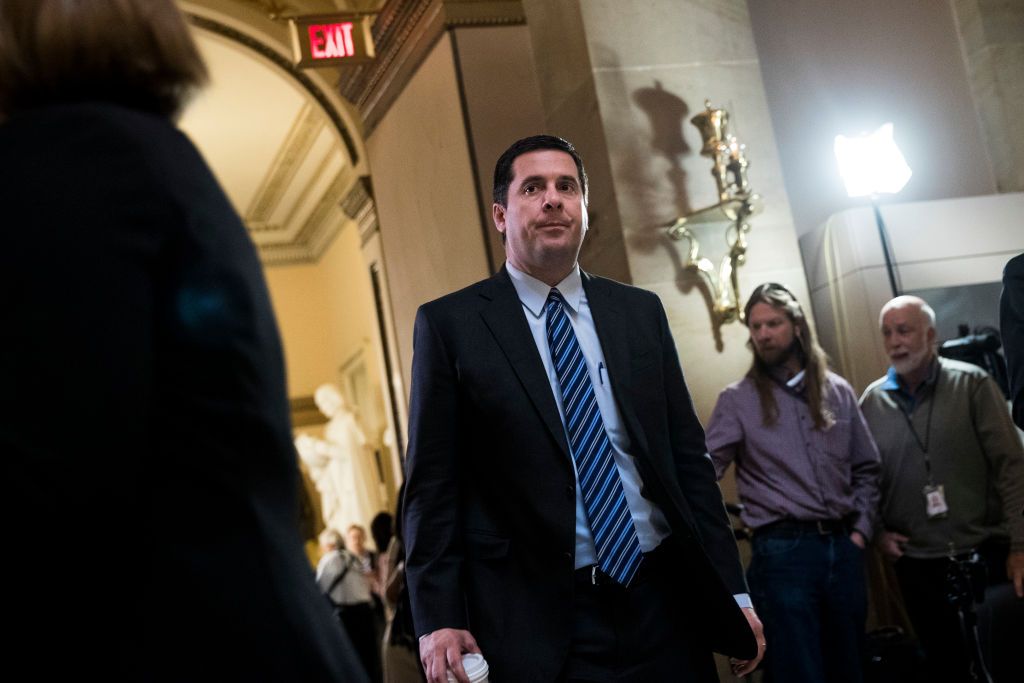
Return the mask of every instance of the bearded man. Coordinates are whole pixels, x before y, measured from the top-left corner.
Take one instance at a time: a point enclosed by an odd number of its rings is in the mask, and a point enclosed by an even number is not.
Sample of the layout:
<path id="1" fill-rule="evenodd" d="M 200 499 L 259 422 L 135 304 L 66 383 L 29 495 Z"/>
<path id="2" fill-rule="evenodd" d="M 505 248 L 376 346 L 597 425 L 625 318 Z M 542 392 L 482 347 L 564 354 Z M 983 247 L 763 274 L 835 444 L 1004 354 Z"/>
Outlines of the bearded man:
<path id="1" fill-rule="evenodd" d="M 973 681 L 969 669 L 973 658 L 963 637 L 956 608 L 947 599 L 950 557 L 964 559 L 976 551 L 987 567 L 988 584 L 1014 582 L 1014 622 L 1003 622 L 1000 636 L 1012 635 L 1018 647 L 1024 631 L 1022 615 L 1024 589 L 1024 450 L 998 385 L 982 368 L 936 355 L 935 311 L 920 297 L 900 296 L 883 305 L 879 319 L 885 350 L 892 364 L 885 376 L 870 384 L 861 399 L 862 409 L 881 452 L 881 531 L 876 541 L 882 553 L 892 560 L 911 622 L 925 650 L 932 681 Z M 984 652 L 992 648 L 982 642 Z"/>
<path id="2" fill-rule="evenodd" d="M 722 390 L 708 426 L 707 442 L 719 479 L 734 461 L 743 522 L 754 530 L 752 541 L 753 556 L 747 574 L 754 605 L 763 621 L 765 635 L 771 645 L 763 662 L 770 680 L 791 682 L 862 681 L 862 657 L 867 604 L 863 552 L 871 536 L 878 497 L 879 456 L 849 383 L 827 369 L 827 361 L 795 296 L 781 284 L 767 283 L 757 287 L 744 308 L 754 362 L 744 378 Z"/>

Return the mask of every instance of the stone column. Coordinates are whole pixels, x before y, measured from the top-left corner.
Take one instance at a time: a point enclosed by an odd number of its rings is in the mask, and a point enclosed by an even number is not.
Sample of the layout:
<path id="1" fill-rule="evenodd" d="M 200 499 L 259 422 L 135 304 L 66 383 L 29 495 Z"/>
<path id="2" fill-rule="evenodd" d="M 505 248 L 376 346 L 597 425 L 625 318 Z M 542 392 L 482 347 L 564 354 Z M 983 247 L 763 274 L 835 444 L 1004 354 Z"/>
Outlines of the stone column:
<path id="1" fill-rule="evenodd" d="M 1012 2 L 991 0 L 953 0 L 952 5 L 974 102 L 998 189 L 1002 192 L 1024 191 L 1024 117 L 1020 116 L 1024 108 L 1024 2 L 1017 0 Z"/>
<path id="2" fill-rule="evenodd" d="M 544 112 L 546 132 L 564 137 L 574 144 L 584 160 L 589 178 L 589 207 L 590 229 L 581 254 L 581 262 L 588 271 L 623 282 L 631 282 L 627 252 L 624 244 L 623 225 L 614 184 L 613 162 L 608 137 L 616 132 L 609 129 L 605 120 L 592 64 L 592 48 L 581 9 L 591 3 L 574 0 L 551 2 L 547 0 L 522 0 L 532 41 L 533 55 Z"/>

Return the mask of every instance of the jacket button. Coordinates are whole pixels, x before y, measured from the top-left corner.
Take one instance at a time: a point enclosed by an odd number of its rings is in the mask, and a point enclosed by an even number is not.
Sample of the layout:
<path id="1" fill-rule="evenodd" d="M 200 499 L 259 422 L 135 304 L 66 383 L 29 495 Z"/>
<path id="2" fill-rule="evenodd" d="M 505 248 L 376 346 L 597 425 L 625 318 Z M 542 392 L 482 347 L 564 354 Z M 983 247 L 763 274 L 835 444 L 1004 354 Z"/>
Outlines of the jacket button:
<path id="1" fill-rule="evenodd" d="M 575 498 L 575 490 L 573 486 L 567 485 L 565 488 L 565 492 L 567 497 L 574 500 Z"/>
<path id="2" fill-rule="evenodd" d="M 566 552 L 562 554 L 564 558 L 570 561 L 574 561 L 574 554 L 571 552 Z"/>

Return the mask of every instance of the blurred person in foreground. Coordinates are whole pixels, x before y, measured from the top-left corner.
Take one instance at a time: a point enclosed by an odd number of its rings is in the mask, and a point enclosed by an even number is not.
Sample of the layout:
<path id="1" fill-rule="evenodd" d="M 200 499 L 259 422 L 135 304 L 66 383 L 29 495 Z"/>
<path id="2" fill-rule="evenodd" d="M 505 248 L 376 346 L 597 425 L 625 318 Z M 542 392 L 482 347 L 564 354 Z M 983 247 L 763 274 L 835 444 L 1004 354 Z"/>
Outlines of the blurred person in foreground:
<path id="1" fill-rule="evenodd" d="M 878 444 L 882 463 L 880 519 L 883 528 L 876 541 L 882 553 L 892 561 L 909 616 L 927 656 L 931 681 L 968 681 L 974 653 L 963 636 L 958 611 L 949 601 L 951 558 L 965 560 L 976 550 L 987 574 L 984 583 L 1002 587 L 1009 597 L 1011 619 L 994 631 L 996 647 L 985 641 L 982 648 L 995 654 L 993 672 L 996 682 L 1011 680 L 1000 672 L 1008 667 L 1017 676 L 1016 652 L 1024 636 L 1024 450 L 998 385 L 981 367 L 937 356 L 934 310 L 920 297 L 900 296 L 883 305 L 879 319 L 884 348 L 892 364 L 885 375 L 868 386 L 861 398 L 862 410 Z"/>
<path id="2" fill-rule="evenodd" d="M 0 352 L 0 445 L 8 490 L 2 508 L 6 576 L 3 587 L 7 666 L 45 680 L 71 675 L 115 680 L 365 681 L 353 653 L 317 588 L 298 533 L 298 468 L 293 450 L 280 341 L 257 254 L 242 224 L 195 147 L 172 124 L 190 93 L 206 79 L 206 71 L 181 15 L 171 0 L 5 0 L 0 5 L 0 198 L 4 210 L 0 285 L 5 320 Z M 51 532 L 64 529 L 56 546 Z"/>
<path id="3" fill-rule="evenodd" d="M 1007 364 L 1012 402 L 1013 419 L 1019 429 L 1024 430 L 1024 252 L 1009 260 L 1003 270 L 1003 286 L 1000 302 L 1000 326 L 1003 348 Z"/>

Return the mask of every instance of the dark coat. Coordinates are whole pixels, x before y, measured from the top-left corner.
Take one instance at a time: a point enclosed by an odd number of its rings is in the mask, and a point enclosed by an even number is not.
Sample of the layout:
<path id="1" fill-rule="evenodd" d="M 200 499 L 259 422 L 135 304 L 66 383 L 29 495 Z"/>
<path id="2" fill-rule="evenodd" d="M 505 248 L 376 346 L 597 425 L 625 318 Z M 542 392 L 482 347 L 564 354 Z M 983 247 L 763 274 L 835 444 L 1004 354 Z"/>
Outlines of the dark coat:
<path id="1" fill-rule="evenodd" d="M 497 680 L 554 681 L 566 659 L 571 631 L 575 540 L 575 476 L 553 392 L 512 282 L 504 269 L 494 277 L 420 307 L 415 328 L 405 519 L 408 582 L 418 635 L 445 627 L 468 629 L 475 637 Z M 660 300 L 649 292 L 583 273 L 583 283 L 605 357 L 608 374 L 647 496 L 662 508 L 687 557 L 690 600 L 678 608 L 703 628 L 715 650 L 750 657 L 756 650 L 752 634 L 731 594 L 747 591 L 732 533 L 705 445 L 704 432 L 695 415 Z"/>
<path id="2" fill-rule="evenodd" d="M 3 499 L 5 566 L 3 618 L 7 623 L 7 667 L 47 680 L 67 676 L 112 680 L 360 681 L 351 650 L 317 589 L 298 534 L 298 480 L 278 332 L 256 251 L 222 190 L 189 139 L 163 118 L 106 104 L 78 104 L 27 111 L 0 125 L 0 200 L 4 248 L 0 253 L 3 329 L 0 356 L 0 443 L 7 492 Z"/>
<path id="3" fill-rule="evenodd" d="M 1000 324 L 1003 347 L 1008 369 L 1014 420 L 1018 427 L 1024 430 L 1024 254 L 1020 254 L 1009 261 L 1005 267 L 1003 277 L 1003 287 L 1000 310 Z"/>

